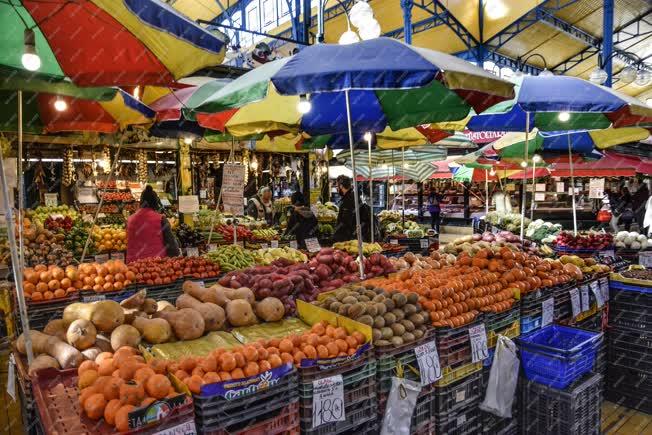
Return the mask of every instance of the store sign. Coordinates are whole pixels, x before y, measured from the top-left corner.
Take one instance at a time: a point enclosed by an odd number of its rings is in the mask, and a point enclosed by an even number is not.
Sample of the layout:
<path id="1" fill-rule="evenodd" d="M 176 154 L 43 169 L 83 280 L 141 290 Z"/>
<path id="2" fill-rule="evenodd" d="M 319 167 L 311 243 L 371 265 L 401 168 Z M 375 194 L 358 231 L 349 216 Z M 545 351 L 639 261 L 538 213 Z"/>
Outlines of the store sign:
<path id="1" fill-rule="evenodd" d="M 305 239 L 306 249 L 307 247 L 308 252 L 313 253 L 319 252 L 321 249 L 321 247 L 317 238 L 307 238 L 309 239 Z"/>
<path id="2" fill-rule="evenodd" d="M 432 384 L 442 377 L 442 372 L 435 341 L 433 341 L 426 343 L 415 348 L 415 352 L 420 371 L 421 385 L 426 386 Z"/>
<path id="3" fill-rule="evenodd" d="M 464 135 L 471 141 L 477 144 L 481 144 L 490 143 L 495 141 L 505 135 L 508 132 L 500 131 L 485 131 L 473 132 L 469 130 L 465 130 Z"/>
<path id="4" fill-rule="evenodd" d="M 197 213 L 199 210 L 199 199 L 197 195 L 182 195 L 178 197 L 179 208 L 177 210 L 181 213 Z"/>
<path id="5" fill-rule="evenodd" d="M 484 360 L 488 357 L 487 337 L 485 329 L 484 323 L 474 326 L 469 329 L 469 334 L 471 346 L 472 358 L 473 363 Z"/>
<path id="6" fill-rule="evenodd" d="M 44 196 L 45 206 L 49 206 L 47 207 L 54 206 L 52 207 L 58 206 L 58 194 L 56 193 L 45 193 Z"/>
<path id="7" fill-rule="evenodd" d="M 605 178 L 591 178 L 589 184 L 589 199 L 602 199 L 604 196 L 604 192 Z"/>
<path id="8" fill-rule="evenodd" d="M 315 428 L 328 423 L 342 421 L 346 421 L 343 387 L 343 379 L 341 374 L 326 378 L 314 380 L 313 385 L 312 427 Z"/>
<path id="9" fill-rule="evenodd" d="M 245 166 L 241 164 L 229 163 L 225 163 L 223 167 L 222 192 L 222 199 L 225 212 L 229 212 L 236 216 L 239 215 L 244 215 L 244 204 Z"/>

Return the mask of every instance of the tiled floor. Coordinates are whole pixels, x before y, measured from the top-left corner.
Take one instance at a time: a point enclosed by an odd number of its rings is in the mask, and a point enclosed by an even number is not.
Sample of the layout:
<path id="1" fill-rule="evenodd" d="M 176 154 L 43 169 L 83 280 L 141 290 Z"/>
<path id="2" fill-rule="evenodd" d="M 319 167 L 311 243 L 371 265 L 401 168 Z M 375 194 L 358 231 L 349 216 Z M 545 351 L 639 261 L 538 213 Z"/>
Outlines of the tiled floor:
<path id="1" fill-rule="evenodd" d="M 604 435 L 652 435 L 652 415 L 643 413 L 635 410 L 618 405 L 612 402 L 604 402 L 602 408 L 602 431 Z"/>

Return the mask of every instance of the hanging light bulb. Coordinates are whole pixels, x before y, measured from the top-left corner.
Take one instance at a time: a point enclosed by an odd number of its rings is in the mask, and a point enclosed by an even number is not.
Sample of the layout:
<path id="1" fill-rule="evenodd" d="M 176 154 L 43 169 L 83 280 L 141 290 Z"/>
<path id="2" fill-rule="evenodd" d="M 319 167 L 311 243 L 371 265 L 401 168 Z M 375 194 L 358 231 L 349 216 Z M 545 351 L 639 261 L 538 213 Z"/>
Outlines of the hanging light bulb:
<path id="1" fill-rule="evenodd" d="M 652 74 L 651 72 L 647 70 L 641 69 L 640 71 L 639 69 L 635 82 L 635 84 L 640 87 L 643 87 L 648 85 L 652 79 Z"/>
<path id="2" fill-rule="evenodd" d="M 630 84 L 636 80 L 638 71 L 633 67 L 631 66 L 627 66 L 621 70 L 618 75 L 620 81 L 626 84 Z"/>
<path id="3" fill-rule="evenodd" d="M 301 94 L 299 98 L 299 101 L 297 105 L 297 109 L 300 114 L 306 114 L 310 112 L 311 108 L 311 102 L 310 102 L 305 94 Z"/>
<path id="4" fill-rule="evenodd" d="M 551 71 L 546 68 L 544 68 L 544 70 L 540 73 L 539 74 L 540 77 L 551 77 L 555 75 L 551 72 Z"/>
<path id="5" fill-rule="evenodd" d="M 35 71 L 39 69 L 41 65 L 41 60 L 36 50 L 35 34 L 32 29 L 25 29 L 24 34 L 24 52 L 21 59 L 22 64 L 24 68 L 30 71 Z"/>
<path id="6" fill-rule="evenodd" d="M 492 167 L 489 173 L 490 176 L 495 176 L 496 174 L 496 172 L 494 168 Z"/>
<path id="7" fill-rule="evenodd" d="M 589 81 L 595 84 L 601 85 L 605 83 L 608 77 L 607 73 L 602 68 L 598 67 L 597 67 L 590 73 L 589 80 Z"/>
<path id="8" fill-rule="evenodd" d="M 522 161 L 520 164 L 520 165 L 522 168 L 526 168 L 528 165 L 526 161 Z"/>
<path id="9" fill-rule="evenodd" d="M 133 96 L 136 100 L 140 100 L 140 86 L 136 86 L 133 91 Z"/>
<path id="10" fill-rule="evenodd" d="M 337 42 L 341 45 L 347 45 L 359 42 L 361 40 L 360 39 L 357 33 L 353 31 L 349 28 L 348 30 L 341 35 L 339 41 Z"/>
<path id="11" fill-rule="evenodd" d="M 532 161 L 535 163 L 540 163 L 542 160 L 541 156 L 537 154 L 534 154 L 532 157 Z"/>
<path id="12" fill-rule="evenodd" d="M 381 33 L 381 29 L 380 25 L 377 20 L 374 19 L 370 22 L 365 24 L 361 27 L 358 28 L 358 32 L 362 40 L 367 40 L 374 39 L 379 37 Z"/>
<path id="13" fill-rule="evenodd" d="M 188 145 L 192 144 L 193 140 L 191 137 L 185 137 L 183 140 L 186 145 Z"/>
<path id="14" fill-rule="evenodd" d="M 348 15 L 352 25 L 358 28 L 363 27 L 365 23 L 369 21 L 374 18 L 373 11 L 370 5 L 365 1 L 358 1 L 351 9 Z"/>
<path id="15" fill-rule="evenodd" d="M 567 122 L 570 118 L 570 113 L 565 111 L 561 112 L 560 112 L 558 116 L 558 119 L 563 122 Z"/>
<path id="16" fill-rule="evenodd" d="M 372 133 L 370 132 L 365 132 L 363 137 L 366 142 L 371 142 L 372 138 Z"/>
<path id="17" fill-rule="evenodd" d="M 54 103 L 54 107 L 56 111 L 61 112 L 67 110 L 68 106 L 67 102 L 59 96 L 57 96 Z"/>

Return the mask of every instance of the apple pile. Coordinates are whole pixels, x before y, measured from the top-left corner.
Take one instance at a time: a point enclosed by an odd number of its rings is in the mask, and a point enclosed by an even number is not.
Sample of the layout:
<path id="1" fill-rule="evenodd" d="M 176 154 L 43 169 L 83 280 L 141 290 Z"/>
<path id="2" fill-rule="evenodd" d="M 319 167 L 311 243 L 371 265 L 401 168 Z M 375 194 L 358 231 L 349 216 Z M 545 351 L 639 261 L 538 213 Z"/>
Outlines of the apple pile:
<path id="1" fill-rule="evenodd" d="M 575 235 L 571 232 L 567 231 L 562 231 L 557 236 L 555 243 L 558 247 L 570 249 L 603 250 L 613 246 L 613 234 L 598 232 L 589 232 L 585 234 L 579 234 Z"/>

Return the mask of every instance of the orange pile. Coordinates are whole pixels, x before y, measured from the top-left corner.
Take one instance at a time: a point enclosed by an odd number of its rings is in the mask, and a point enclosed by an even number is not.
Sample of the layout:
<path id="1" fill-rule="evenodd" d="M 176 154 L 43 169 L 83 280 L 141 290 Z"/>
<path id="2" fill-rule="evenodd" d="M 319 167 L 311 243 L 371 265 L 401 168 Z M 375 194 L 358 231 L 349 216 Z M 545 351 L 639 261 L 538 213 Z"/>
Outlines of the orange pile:
<path id="1" fill-rule="evenodd" d="M 147 364 L 135 348 L 128 347 L 122 347 L 114 353 L 104 352 L 98 355 L 94 361 L 88 360 L 83 362 L 78 369 L 78 385 L 80 390 L 79 403 L 87 417 L 94 420 L 103 419 L 109 424 L 121 432 L 129 431 L 129 423 L 128 414 L 138 408 L 147 406 L 159 399 L 177 397 L 177 393 L 166 375 L 167 363 L 161 360 L 153 359 Z"/>
<path id="2" fill-rule="evenodd" d="M 298 335 L 292 335 L 282 339 L 261 340 L 257 342 L 228 350 L 220 348 L 203 357 L 188 357 L 168 366 L 169 371 L 186 384 L 192 393 L 199 394 L 201 385 L 254 376 L 265 371 L 290 363 L 298 366 L 303 359 L 330 358 L 341 356 L 353 355 L 361 344 L 365 343 L 366 339 L 362 333 L 354 331 L 350 336 L 344 328 L 332 326 L 326 322 L 318 322 L 310 330 Z"/>
<path id="3" fill-rule="evenodd" d="M 487 249 L 480 250 L 473 259 L 466 253 L 461 253 L 455 265 L 436 269 L 414 271 L 408 270 L 401 271 L 393 277 L 373 279 L 369 283 L 388 290 L 394 289 L 406 292 L 417 292 L 422 306 L 429 311 L 433 325 L 439 327 L 458 327 L 472 322 L 480 312 L 501 312 L 510 309 L 515 300 L 515 292 L 522 294 L 568 282 L 574 279 L 581 279 L 581 271 L 574 265 L 564 265 L 557 260 L 545 260 L 533 255 L 512 251 L 507 248 L 503 248 L 495 254 Z"/>

